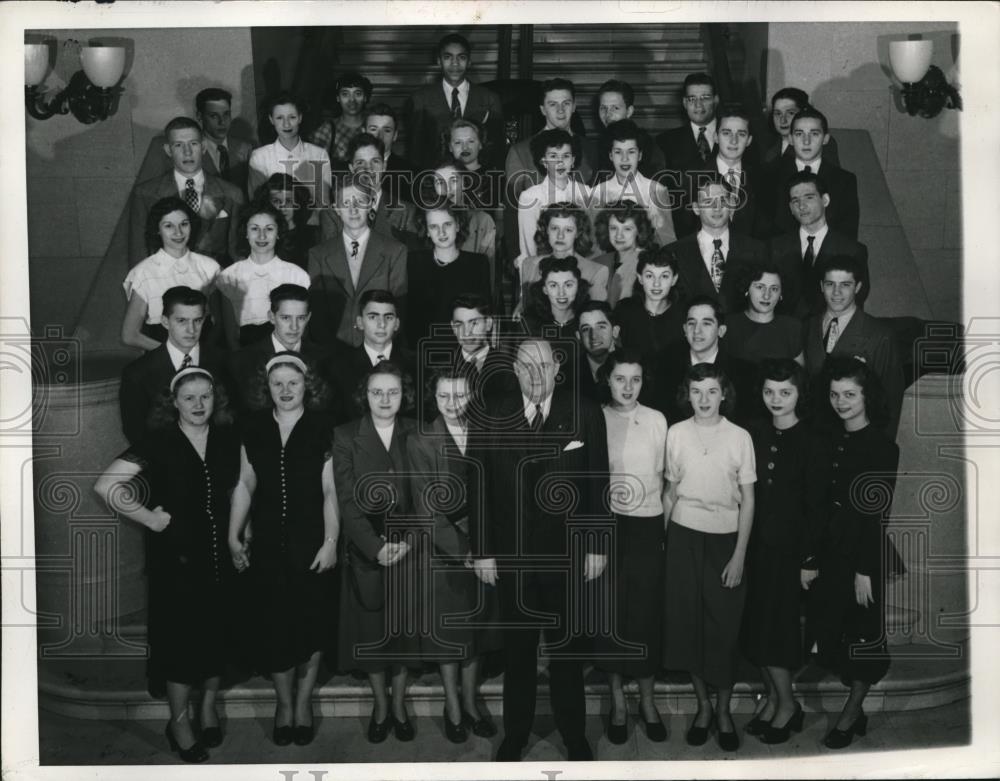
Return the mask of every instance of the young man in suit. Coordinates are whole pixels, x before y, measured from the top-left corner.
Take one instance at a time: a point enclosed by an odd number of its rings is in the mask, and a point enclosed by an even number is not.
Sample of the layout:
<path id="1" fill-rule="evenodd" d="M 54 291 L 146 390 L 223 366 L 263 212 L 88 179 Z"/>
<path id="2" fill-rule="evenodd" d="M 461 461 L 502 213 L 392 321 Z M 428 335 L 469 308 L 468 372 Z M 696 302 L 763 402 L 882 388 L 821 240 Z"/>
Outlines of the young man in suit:
<path id="1" fill-rule="evenodd" d="M 308 362 L 319 361 L 328 351 L 322 346 L 313 342 L 305 336 L 310 318 L 308 289 L 299 285 L 287 283 L 275 287 L 270 293 L 270 309 L 268 319 L 274 331 L 262 339 L 231 354 L 230 359 L 230 372 L 237 390 L 241 409 L 249 409 L 252 402 L 248 394 L 258 373 L 269 359 L 279 352 L 289 351 L 298 353 Z"/>
<path id="2" fill-rule="evenodd" d="M 685 237 L 665 248 L 677 258 L 681 301 L 700 295 L 716 297 L 725 312 L 736 311 L 743 307 L 740 268 L 762 264 L 766 258 L 765 244 L 730 229 L 730 218 L 737 204 L 737 196 L 723 176 L 709 172 L 704 175 L 702 184 L 698 187 L 694 213 L 699 220 L 700 228 L 696 234 Z"/>
<path id="3" fill-rule="evenodd" d="M 487 410 L 492 409 L 503 395 L 512 391 L 517 385 L 511 366 L 510 354 L 501 347 L 493 346 L 495 324 L 489 300 L 477 294 L 463 294 L 453 299 L 451 329 L 457 343 L 453 359 L 455 364 L 468 379 L 470 397 L 466 412 L 470 425 L 484 427 Z"/>
<path id="4" fill-rule="evenodd" d="M 554 717 L 571 761 L 593 760 L 593 753 L 585 735 L 585 705 L 581 637 L 588 631 L 580 626 L 594 604 L 595 591 L 602 590 L 607 551 L 594 524 L 605 530 L 610 520 L 604 498 L 609 486 L 607 438 L 603 414 L 595 403 L 575 392 L 572 381 L 555 386 L 560 367 L 549 341 L 530 337 L 519 345 L 513 364 L 519 389 L 499 400 L 493 419 L 506 422 L 470 437 L 470 456 L 482 465 L 482 479 L 470 481 L 470 540 L 474 571 L 483 582 L 498 588 L 505 655 L 503 703 L 504 738 L 497 752 L 496 761 L 519 761 L 530 737 L 535 714 L 539 635 L 542 630 L 548 649 L 550 688 Z M 553 480 L 568 484 L 575 501 L 565 504 L 546 500 Z"/>
<path id="5" fill-rule="evenodd" d="M 249 169 L 248 163 L 253 147 L 248 141 L 230 136 L 232 93 L 220 88 L 208 88 L 200 91 L 196 97 L 196 115 L 203 130 L 204 154 L 202 159 L 206 173 L 223 178 L 238 187 L 241 192 L 245 190 Z"/>
<path id="6" fill-rule="evenodd" d="M 225 387 L 230 385 L 225 367 L 225 355 L 209 346 L 199 344 L 207 307 L 207 299 L 202 292 L 188 287 L 178 286 L 164 291 L 161 323 L 167 331 L 167 341 L 128 364 L 123 370 L 119 398 L 123 430 L 128 441 L 133 444 L 139 441 L 147 431 L 147 419 L 152 408 L 169 384 L 174 374 L 181 369 L 196 365 L 205 368 Z"/>
<path id="7" fill-rule="evenodd" d="M 616 122 L 632 118 L 634 111 L 634 89 L 627 82 L 615 79 L 610 79 L 600 86 L 594 100 L 595 112 L 600 128 L 606 128 Z M 662 152 L 649 136 L 644 133 L 638 170 L 646 177 L 655 178 L 664 170 L 665 164 Z M 608 164 L 611 148 L 607 140 L 602 138 L 597 157 L 597 162 L 593 183 L 602 181 L 613 173 L 613 167 Z"/>
<path id="8" fill-rule="evenodd" d="M 445 150 L 445 134 L 452 120 L 461 118 L 474 122 L 485 130 L 483 160 L 487 167 L 498 166 L 505 147 L 505 132 L 503 108 L 499 97 L 487 88 L 471 83 L 466 77 L 471 61 L 471 45 L 465 37 L 457 33 L 450 33 L 441 38 L 438 45 L 438 62 L 440 69 L 440 79 L 414 93 L 407 102 L 404 112 L 407 119 L 408 144 L 406 153 L 418 172 L 426 170 L 438 162 Z"/>
<path id="9" fill-rule="evenodd" d="M 783 155 L 794 155 L 791 140 L 791 122 L 799 111 L 810 105 L 809 96 L 805 91 L 794 87 L 785 87 L 775 92 L 771 100 L 770 123 L 777 136 L 772 145 L 766 148 L 760 156 L 761 165 L 769 165 Z M 836 140 L 832 135 L 825 147 L 823 156 L 836 165 L 840 165 L 838 149 Z"/>
<path id="10" fill-rule="evenodd" d="M 753 142 L 749 114 L 739 105 L 726 105 L 721 108 L 717 116 L 718 147 L 714 160 L 717 172 L 726 179 L 738 197 L 738 204 L 731 218 L 731 226 L 734 231 L 762 240 L 770 236 L 770 229 L 767 223 L 766 209 L 760 207 L 762 182 L 760 169 L 752 155 L 747 154 Z"/>
<path id="11" fill-rule="evenodd" d="M 605 378 L 600 376 L 600 371 L 618 343 L 620 335 L 620 328 L 615 322 L 610 305 L 605 301 L 589 301 L 582 307 L 578 317 L 577 334 L 583 350 L 585 360 L 579 361 L 579 389 L 581 394 L 587 396 L 597 403 L 602 403 L 606 397 L 607 384 Z"/>
<path id="12" fill-rule="evenodd" d="M 151 254 L 145 243 L 146 218 L 153 204 L 164 197 L 177 196 L 189 204 L 202 220 L 202 226 L 198 240 L 190 247 L 193 251 L 212 257 L 224 267 L 236 258 L 239 212 L 245 201 L 243 194 L 235 185 L 205 171 L 203 167 L 204 142 L 201 126 L 194 120 L 187 117 L 176 117 L 167 124 L 164 133 L 164 152 L 174 165 L 171 171 L 136 185 L 132 197 L 130 210 L 129 265 L 134 265 Z"/>
<path id="13" fill-rule="evenodd" d="M 693 73 L 685 77 L 682 88 L 682 99 L 687 121 L 680 127 L 669 129 L 658 135 L 656 141 L 663 154 L 666 170 L 660 181 L 674 194 L 675 212 L 675 229 L 679 238 L 698 231 L 697 222 L 688 208 L 693 201 L 697 184 L 696 172 L 712 170 L 714 166 L 711 159 L 717 150 L 717 128 L 716 111 L 719 101 L 713 78 L 705 73 Z"/>
<path id="14" fill-rule="evenodd" d="M 823 182 L 830 200 L 825 219 L 831 227 L 857 241 L 860 219 L 857 180 L 854 174 L 839 167 L 823 157 L 823 149 L 830 139 L 827 118 L 811 106 L 799 111 L 792 120 L 791 138 L 794 155 L 781 157 L 769 167 L 765 175 L 768 180 L 769 211 L 773 216 L 772 233 L 776 235 L 795 231 L 797 224 L 785 202 L 788 182 L 794 174 L 801 172 L 816 174 Z"/>
<path id="15" fill-rule="evenodd" d="M 902 365 L 893 332 L 878 319 L 864 312 L 858 305 L 858 295 L 863 287 L 860 277 L 860 267 L 852 257 L 834 256 L 824 262 L 821 273 L 822 293 L 826 303 L 825 311 L 809 318 L 806 327 L 805 348 L 806 368 L 814 378 L 819 376 L 829 355 L 846 355 L 860 358 L 878 374 L 885 391 L 889 414 L 886 433 L 895 441 L 905 388 Z M 825 400 L 826 393 L 816 393 L 817 401 Z"/>
<path id="16" fill-rule="evenodd" d="M 409 246 L 418 246 L 416 212 L 412 203 L 393 198 L 394 193 L 387 193 L 382 187 L 385 168 L 385 147 L 380 139 L 367 133 L 361 133 L 352 139 L 348 148 L 349 171 L 351 175 L 367 182 L 368 187 L 373 194 L 369 211 L 365 218 L 373 231 L 397 240 Z M 325 240 L 341 234 L 342 228 L 341 211 L 336 208 L 323 210 L 320 215 L 321 236 Z"/>
<path id="17" fill-rule="evenodd" d="M 801 172 L 793 175 L 787 182 L 787 204 L 799 230 L 774 237 L 770 243 L 770 258 L 781 272 L 783 281 L 782 301 L 779 310 L 802 318 L 823 312 L 826 305 L 822 290 L 820 270 L 825 260 L 835 256 L 845 256 L 853 258 L 858 267 L 861 286 L 857 293 L 857 302 L 863 304 L 870 292 L 870 281 L 867 246 L 832 228 L 825 218 L 831 199 L 824 180 L 814 173 Z"/>
<path id="18" fill-rule="evenodd" d="M 337 339 L 350 346 L 361 345 L 361 334 L 355 328 L 356 319 L 360 313 L 360 299 L 366 290 L 385 289 L 401 301 L 407 292 L 407 248 L 384 233 L 369 227 L 369 218 L 374 200 L 371 177 L 350 174 L 336 181 L 334 203 L 338 222 L 343 228 L 309 252 L 308 269 L 311 278 L 310 297 L 311 320 L 309 333 L 313 340 L 323 344 L 332 344 Z"/>
<path id="19" fill-rule="evenodd" d="M 390 202 L 397 202 L 401 199 L 411 203 L 414 199 L 412 188 L 413 167 L 409 160 L 394 153 L 393 149 L 399 133 L 399 119 L 396 111 L 386 103 L 377 103 L 368 108 L 364 122 L 364 129 L 366 133 L 382 141 L 385 152 L 381 188 L 389 197 Z"/>

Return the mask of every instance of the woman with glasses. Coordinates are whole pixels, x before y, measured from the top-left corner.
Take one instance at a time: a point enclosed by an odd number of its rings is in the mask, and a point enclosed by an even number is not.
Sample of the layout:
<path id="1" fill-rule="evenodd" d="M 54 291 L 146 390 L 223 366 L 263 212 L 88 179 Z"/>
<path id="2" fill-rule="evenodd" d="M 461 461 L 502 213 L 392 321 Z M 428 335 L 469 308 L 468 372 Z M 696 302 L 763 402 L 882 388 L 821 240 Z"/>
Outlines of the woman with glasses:
<path id="1" fill-rule="evenodd" d="M 401 409 L 413 407 L 414 396 L 410 379 L 394 362 L 380 361 L 359 384 L 357 403 L 364 412 L 363 417 L 335 428 L 333 448 L 334 471 L 346 538 L 344 577 L 342 586 L 339 641 L 339 668 L 366 672 L 375 701 L 367 733 L 369 742 L 384 742 L 391 728 L 399 741 L 411 741 L 416 733 L 404 707 L 407 672 L 403 657 L 418 651 L 416 640 L 399 636 L 399 628 L 412 624 L 413 594 L 406 586 L 415 582 L 416 557 L 411 553 L 414 543 L 413 534 L 390 522 L 410 511 L 408 439 L 415 433 L 417 422 L 400 416 Z M 391 708 L 386 686 L 386 669 L 391 669 Z"/>

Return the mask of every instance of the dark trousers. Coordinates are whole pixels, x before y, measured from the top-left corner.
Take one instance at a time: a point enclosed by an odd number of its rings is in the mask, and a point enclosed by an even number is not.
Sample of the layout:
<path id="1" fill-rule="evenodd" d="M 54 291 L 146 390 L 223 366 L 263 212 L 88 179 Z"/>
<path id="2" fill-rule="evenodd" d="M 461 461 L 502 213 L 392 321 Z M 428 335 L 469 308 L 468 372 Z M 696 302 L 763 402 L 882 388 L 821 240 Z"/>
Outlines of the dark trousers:
<path id="1" fill-rule="evenodd" d="M 569 573 L 539 572 L 504 572 L 499 582 L 504 630 L 505 661 L 503 699 L 505 739 L 523 745 L 527 743 L 534 719 L 537 695 L 537 662 L 540 631 L 544 634 L 548 659 L 551 704 L 557 726 L 567 748 L 585 739 L 585 705 L 583 671 L 584 649 L 570 621 L 570 592 L 568 588 Z"/>

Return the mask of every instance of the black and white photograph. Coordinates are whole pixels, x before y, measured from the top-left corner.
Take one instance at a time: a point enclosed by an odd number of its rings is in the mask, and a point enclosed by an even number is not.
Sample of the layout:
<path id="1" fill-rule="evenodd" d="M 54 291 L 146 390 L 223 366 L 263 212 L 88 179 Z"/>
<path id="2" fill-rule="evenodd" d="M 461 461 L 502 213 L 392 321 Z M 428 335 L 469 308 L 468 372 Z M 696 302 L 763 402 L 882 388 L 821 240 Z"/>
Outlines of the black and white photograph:
<path id="1" fill-rule="evenodd" d="M 15 108 L 3 117 L 0 295 L 0 510 L 2 521 L 2 775 L 8 779 L 169 777 L 208 772 L 239 779 L 429 778 L 996 777 L 1000 770 L 994 658 L 1000 648 L 998 494 L 1000 455 L 1000 254 L 993 240 L 1000 166 L 1000 3 L 522 2 L 509 1 L 118 2 L 9 2 L 0 7 L 0 94 Z"/>

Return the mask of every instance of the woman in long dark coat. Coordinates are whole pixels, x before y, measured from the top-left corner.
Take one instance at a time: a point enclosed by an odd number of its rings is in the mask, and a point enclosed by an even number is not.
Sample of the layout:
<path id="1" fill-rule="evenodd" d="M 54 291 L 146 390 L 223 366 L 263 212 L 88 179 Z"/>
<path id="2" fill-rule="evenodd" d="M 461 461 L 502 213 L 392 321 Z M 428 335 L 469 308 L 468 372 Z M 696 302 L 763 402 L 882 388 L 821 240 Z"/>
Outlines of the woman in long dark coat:
<path id="1" fill-rule="evenodd" d="M 207 370 L 193 367 L 178 371 L 153 416 L 149 434 L 116 459 L 95 484 L 95 491 L 114 509 L 154 532 L 148 551 L 149 593 L 149 676 L 155 680 L 165 680 L 171 717 L 166 733 L 170 745 L 188 763 L 208 760 L 206 748 L 221 745 L 222 735 L 215 706 L 222 670 L 234 649 L 230 621 L 234 572 L 225 544 L 231 492 L 239 474 L 239 440 L 229 426 L 224 392 Z M 201 686 L 200 740 L 188 719 L 188 705 L 193 687 Z M 141 475 L 149 489 L 143 504 L 138 503 L 127 482 Z"/>
<path id="2" fill-rule="evenodd" d="M 276 354 L 264 367 L 269 404 L 250 418 L 243 428 L 240 479 L 234 492 L 229 530 L 229 545 L 234 565 L 241 571 L 249 569 L 253 590 L 254 651 L 259 668 L 270 673 L 277 701 L 272 740 L 278 745 L 308 745 L 314 736 L 312 698 L 322 650 L 328 647 L 335 621 L 333 568 L 336 564 L 339 520 L 330 454 L 330 423 L 322 408 L 324 396 L 321 386 L 298 354 L 286 352 Z M 252 506 L 252 536 L 243 532 Z"/>
<path id="3" fill-rule="evenodd" d="M 868 724 L 862 705 L 871 686 L 883 678 L 890 666 L 885 637 L 884 592 L 886 541 L 882 523 L 891 506 L 899 458 L 899 447 L 886 436 L 882 425 L 888 414 L 880 379 L 866 364 L 856 358 L 831 356 L 823 373 L 833 412 L 843 425 L 830 441 L 823 463 L 829 473 L 822 529 L 819 538 L 818 576 L 813 586 L 814 596 L 810 624 L 818 646 L 818 662 L 837 674 L 851 690 L 835 727 L 824 740 L 826 747 L 837 750 L 850 744 L 854 735 L 864 736 Z"/>
<path id="4" fill-rule="evenodd" d="M 375 701 L 367 735 L 370 742 L 383 742 L 392 727 L 397 740 L 412 740 L 415 733 L 405 709 L 406 661 L 420 655 L 413 637 L 403 635 L 412 624 L 414 593 L 406 591 L 406 585 L 413 582 L 413 535 L 391 523 L 394 515 L 405 515 L 410 509 L 407 442 L 416 429 L 416 421 L 399 416 L 400 410 L 413 404 L 413 387 L 398 366 L 384 360 L 371 369 L 359 388 L 358 404 L 366 411 L 362 418 L 336 427 L 333 448 L 334 471 L 346 538 L 344 575 L 341 596 L 339 646 L 339 668 L 366 672 Z M 392 668 L 391 710 L 386 688 L 386 670 Z"/>

